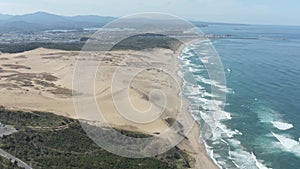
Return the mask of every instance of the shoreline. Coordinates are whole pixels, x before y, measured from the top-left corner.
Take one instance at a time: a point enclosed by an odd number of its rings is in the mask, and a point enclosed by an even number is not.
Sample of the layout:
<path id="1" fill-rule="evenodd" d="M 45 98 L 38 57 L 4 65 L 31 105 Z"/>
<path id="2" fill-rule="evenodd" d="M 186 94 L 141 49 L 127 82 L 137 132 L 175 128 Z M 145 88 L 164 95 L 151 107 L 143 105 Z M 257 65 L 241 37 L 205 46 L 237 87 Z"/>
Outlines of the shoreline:
<path id="1" fill-rule="evenodd" d="M 190 155 L 196 160 L 194 168 L 197 169 L 202 168 L 207 169 L 205 168 L 214 169 L 218 169 L 220 168 L 217 163 L 216 160 L 211 157 L 207 152 L 206 143 L 201 137 L 201 126 L 192 115 L 192 114 L 189 110 L 190 104 L 187 99 L 182 96 L 182 92 L 181 90 L 179 94 L 178 92 L 178 96 L 182 99 L 184 106 L 182 106 L 188 108 L 184 110 L 189 116 L 191 118 L 195 121 L 195 123 L 194 127 L 190 130 L 188 134 L 192 134 L 187 136 L 187 137 L 194 149 L 196 149 L 196 152 L 189 152 L 189 156 Z M 183 90 L 184 85 L 184 81 L 183 77 L 180 76 L 179 73 L 181 69 L 180 62 L 179 58 L 182 53 L 183 50 L 187 48 L 195 42 L 193 41 L 192 41 L 186 44 L 181 45 L 177 51 L 176 50 L 177 60 L 177 64 L 176 69 L 177 67 L 177 72 L 176 76 L 177 76 L 182 88 Z M 186 149 L 181 143 L 178 146 L 179 148 Z"/>

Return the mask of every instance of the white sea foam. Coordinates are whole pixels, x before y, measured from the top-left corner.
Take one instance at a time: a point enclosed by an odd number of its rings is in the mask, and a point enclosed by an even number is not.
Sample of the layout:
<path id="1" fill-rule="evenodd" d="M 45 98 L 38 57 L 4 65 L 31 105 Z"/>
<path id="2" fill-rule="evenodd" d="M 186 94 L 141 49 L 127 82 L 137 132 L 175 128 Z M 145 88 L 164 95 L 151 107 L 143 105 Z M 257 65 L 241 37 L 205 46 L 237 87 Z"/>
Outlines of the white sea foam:
<path id="1" fill-rule="evenodd" d="M 211 85 L 212 84 L 212 80 L 211 79 L 207 79 L 201 76 L 197 76 L 196 79 L 196 80 L 201 82 L 207 84 Z"/>
<path id="2" fill-rule="evenodd" d="M 259 162 L 253 152 L 251 153 L 252 159 L 254 159 L 256 166 L 260 169 L 269 169 L 269 168 L 265 166 L 260 162 Z"/>
<path id="3" fill-rule="evenodd" d="M 287 130 L 293 128 L 293 124 L 283 122 L 279 121 L 272 121 L 270 122 L 274 125 L 273 126 L 280 130 Z"/>
<path id="4" fill-rule="evenodd" d="M 191 61 L 190 60 L 182 59 L 182 63 L 183 61 L 185 65 L 182 66 L 184 67 L 188 67 L 188 65 L 189 65 Z"/>
<path id="5" fill-rule="evenodd" d="M 200 58 L 201 62 L 205 64 L 209 63 L 209 57 L 204 57 Z"/>
<path id="6" fill-rule="evenodd" d="M 232 118 L 230 113 L 222 110 L 220 106 L 224 105 L 224 101 L 217 100 L 207 99 L 194 94 L 198 94 L 203 91 L 198 89 L 196 86 L 188 85 L 190 84 L 185 84 L 185 85 L 190 87 L 187 88 L 190 95 L 186 96 L 190 99 L 192 99 L 194 104 L 190 110 L 192 114 L 197 115 L 197 112 L 201 118 L 208 124 L 209 124 L 213 131 L 213 136 L 212 136 L 214 140 L 225 137 L 232 137 L 235 135 L 241 134 L 242 133 L 237 130 L 233 131 L 227 128 L 226 125 L 222 124 L 220 121 L 224 120 L 228 120 Z M 199 111 L 199 105 L 204 110 L 206 111 Z M 195 110 L 192 109 L 195 108 Z"/>
<path id="7" fill-rule="evenodd" d="M 232 118 L 230 113 L 225 111 L 222 109 L 225 104 L 222 100 L 217 100 L 218 96 L 214 94 L 207 92 L 204 87 L 198 86 L 192 83 L 194 82 L 188 82 L 187 74 L 185 72 L 181 72 L 181 77 L 186 76 L 183 83 L 186 92 L 184 93 L 191 102 L 190 111 L 195 119 L 199 120 L 199 116 L 207 124 L 209 125 L 211 130 L 206 131 L 209 137 L 211 133 L 210 141 L 211 139 L 214 144 L 221 144 L 225 143 L 225 146 L 231 146 L 225 141 L 231 138 L 231 144 L 239 145 L 242 143 L 238 140 L 233 138 L 235 134 L 236 135 L 242 135 L 243 133 L 236 129 L 232 130 L 222 123 L 223 120 L 229 120 Z M 189 60 L 192 54 L 186 51 L 186 56 L 181 56 L 182 63 L 183 63 L 182 67 L 185 71 L 194 72 L 203 71 L 203 66 L 195 65 Z M 195 76 L 196 81 L 206 84 L 210 85 L 219 91 L 228 93 L 232 90 L 226 87 L 226 86 L 215 81 L 210 80 L 200 76 Z M 208 155 L 214 160 L 216 164 L 221 165 L 227 168 L 228 165 L 226 157 L 221 156 L 215 153 L 214 152 L 212 147 L 210 147 L 205 143 Z M 205 56 L 200 58 L 203 63 L 208 63 L 210 56 Z M 202 50 L 202 54 L 205 55 L 208 51 Z M 254 159 L 252 162 L 255 166 L 256 162 Z M 204 129 L 201 134 L 206 134 Z M 252 156 L 248 153 L 246 157 Z M 247 159 L 245 158 L 244 162 L 247 162 Z M 242 148 L 238 147 L 237 146 L 237 150 Z M 207 42 L 206 45 L 210 45 Z M 219 141 L 219 143 L 216 142 Z"/>
<path id="8" fill-rule="evenodd" d="M 221 139 L 221 142 L 225 143 L 228 147 L 229 144 L 223 139 Z"/>
<path id="9" fill-rule="evenodd" d="M 271 123 L 273 121 L 282 121 L 280 117 L 280 114 L 272 109 L 268 107 L 262 106 L 258 106 L 256 112 L 260 121 L 260 122 L 265 123 Z"/>
<path id="10" fill-rule="evenodd" d="M 242 146 L 240 141 L 234 138 L 230 138 L 232 139 L 227 139 L 231 146 L 232 145 L 234 147 L 234 151 L 230 151 L 228 152 L 229 156 L 228 158 L 237 168 L 246 169 L 267 169 L 269 168 L 264 165 L 262 160 L 258 160 L 254 153 L 246 151 L 244 147 Z"/>
<path id="11" fill-rule="evenodd" d="M 232 139 L 227 140 L 229 141 L 231 145 L 237 146 L 241 144 L 241 142 L 239 140 L 235 139 L 232 138 Z"/>
<path id="12" fill-rule="evenodd" d="M 201 106 L 208 114 L 210 119 L 211 118 L 213 121 L 228 120 L 232 119 L 231 115 L 229 112 L 223 111 L 220 107 L 224 105 L 224 102 L 223 102 L 219 100 L 213 100 L 204 98 L 197 96 L 191 95 L 187 97 L 189 98 L 198 101 L 200 107 Z"/>
<path id="13" fill-rule="evenodd" d="M 223 138 L 231 138 L 235 135 L 237 135 L 237 133 L 236 132 L 232 130 L 227 128 L 227 126 L 218 121 L 214 121 L 210 119 L 208 120 L 205 119 L 204 121 L 210 126 L 213 132 L 211 138 L 211 140 L 215 141 L 219 140 Z M 214 123 L 210 122 L 213 121 Z"/>
<path id="14" fill-rule="evenodd" d="M 228 128 L 227 127 L 227 126 L 223 124 L 219 121 L 215 120 L 211 115 L 211 114 L 205 111 L 200 111 L 201 117 L 204 121 L 204 122 L 210 126 L 211 130 L 208 131 L 208 132 L 212 131 L 212 133 L 204 133 L 206 131 L 203 131 L 203 135 L 204 134 L 209 134 L 211 140 L 215 141 L 219 140 L 223 138 L 231 138 L 235 135 L 239 134 L 239 133 Z M 197 112 L 195 111 L 194 113 L 199 113 L 199 111 Z M 210 135 L 211 134 L 213 135 Z"/>
<path id="15" fill-rule="evenodd" d="M 251 153 L 246 151 L 242 149 L 236 149 L 238 150 L 230 151 L 229 150 L 229 154 L 231 158 L 232 159 L 234 164 L 237 165 L 238 168 L 243 169 L 269 169 L 269 168 L 265 166 L 262 162 L 258 161 L 256 156 L 251 151 Z"/>
<path id="16" fill-rule="evenodd" d="M 212 98 L 219 97 L 211 93 L 207 92 L 205 92 L 204 95 L 206 97 L 210 97 Z"/>
<path id="17" fill-rule="evenodd" d="M 234 131 L 239 135 L 243 135 L 243 133 L 236 129 Z"/>
<path id="18" fill-rule="evenodd" d="M 204 68 L 204 66 L 203 65 L 195 64 L 191 64 L 191 67 L 196 68 Z M 187 66 L 188 66 L 188 65 L 187 64 Z"/>
<path id="19" fill-rule="evenodd" d="M 206 55 L 209 54 L 208 51 L 207 51 L 198 52 L 202 55 Z"/>
<path id="20" fill-rule="evenodd" d="M 300 142 L 296 140 L 291 139 L 289 136 L 285 135 L 276 134 L 272 132 L 272 135 L 279 141 L 281 145 L 281 149 L 288 152 L 292 153 L 300 157 Z"/>
<path id="21" fill-rule="evenodd" d="M 188 68 L 190 72 L 199 73 L 203 72 L 205 70 L 198 68 L 190 67 Z"/>
<path id="22" fill-rule="evenodd" d="M 201 91 L 204 89 L 200 86 L 196 85 L 188 85 L 186 88 L 186 89 L 188 92 L 188 94 L 189 96 L 202 95 L 204 91 Z"/>
<path id="23" fill-rule="evenodd" d="M 222 110 L 220 109 L 212 112 L 215 112 L 213 113 L 214 117 L 214 119 L 219 121 L 220 120 L 228 120 L 232 119 L 232 117 L 230 113 Z"/>
<path id="24" fill-rule="evenodd" d="M 226 168 L 231 168 L 234 163 L 238 168 L 257 169 L 268 169 L 263 163 L 263 161 L 257 159 L 257 157 L 251 152 L 247 152 L 244 147 L 241 146 L 241 142 L 233 137 L 236 135 L 240 135 L 244 134 L 237 129 L 232 130 L 222 123 L 222 120 L 227 120 L 232 118 L 229 112 L 224 111 L 220 107 L 225 104 L 224 102 L 212 99 L 208 99 L 207 97 L 212 97 L 217 98 L 218 96 L 212 94 L 207 92 L 204 87 L 199 88 L 195 87 L 188 88 L 190 87 L 189 81 L 184 83 L 184 88 L 188 90 L 186 94 L 190 101 L 191 98 L 193 104 L 195 104 L 190 110 L 191 113 L 198 118 L 201 117 L 202 120 L 210 126 L 213 133 L 211 140 L 213 147 L 208 146 L 205 142 L 208 155 L 214 160 L 216 164 L 219 164 Z M 201 76 L 195 76 L 196 80 L 202 83 L 209 85 L 213 88 L 219 91 L 229 93 L 234 91 L 224 85 Z M 201 72 L 204 68 L 193 64 L 190 57 L 192 57 L 193 53 L 186 50 L 187 56 L 183 56 L 183 62 L 185 71 L 196 72 L 201 68 Z M 216 153 L 216 151 L 212 148 L 216 146 L 218 147 L 218 144 L 222 144 L 230 150 L 229 147 L 235 145 L 233 151 L 229 151 L 229 158 L 225 157 Z M 210 53 L 209 50 L 201 49 L 195 44 L 195 48 L 199 49 L 202 53 L 200 54 L 205 55 L 199 59 L 204 63 L 209 63 L 210 57 L 206 54 Z M 202 41 L 201 46 L 210 45 L 210 41 Z M 275 118 L 265 120 L 269 123 L 272 121 L 279 121 Z M 201 112 L 199 109 L 199 106 L 203 108 Z M 232 163 L 228 162 L 231 159 Z"/>
<path id="25" fill-rule="evenodd" d="M 289 123 L 284 121 L 279 113 L 270 108 L 266 107 L 262 107 L 257 111 L 258 117 L 262 123 L 270 123 L 276 128 L 280 130 L 286 130 L 290 129 L 294 127 L 293 124 Z"/>
<path id="26" fill-rule="evenodd" d="M 178 74 L 179 77 L 183 78 L 184 74 L 183 72 L 179 71 Z"/>
<path id="27" fill-rule="evenodd" d="M 228 93 L 232 92 L 232 90 L 228 88 L 224 85 L 222 85 L 215 81 L 210 79 L 207 79 L 201 76 L 197 76 L 196 79 L 197 80 L 205 84 L 206 84 L 219 88 L 217 89 L 226 93 Z"/>
<path id="28" fill-rule="evenodd" d="M 212 148 L 213 147 L 208 146 L 205 141 L 204 143 L 207 153 L 216 165 L 221 169 L 223 168 L 219 165 L 219 161 L 216 161 Z"/>

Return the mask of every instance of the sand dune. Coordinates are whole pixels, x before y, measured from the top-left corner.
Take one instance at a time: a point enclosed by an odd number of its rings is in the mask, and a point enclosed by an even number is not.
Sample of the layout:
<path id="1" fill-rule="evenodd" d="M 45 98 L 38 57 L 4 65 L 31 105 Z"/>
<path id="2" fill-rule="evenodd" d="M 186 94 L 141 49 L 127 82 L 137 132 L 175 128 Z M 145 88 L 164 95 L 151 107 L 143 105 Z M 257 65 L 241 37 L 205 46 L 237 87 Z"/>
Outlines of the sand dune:
<path id="1" fill-rule="evenodd" d="M 73 52 L 40 48 L 35 50 L 14 54 L 0 54 L 0 105 L 11 109 L 34 110 L 50 112 L 60 115 L 76 118 L 84 119 L 96 123 L 95 113 L 76 114 L 72 96 L 81 97 L 84 99 L 96 98 L 100 110 L 107 122 L 113 127 L 137 131 L 155 135 L 166 132 L 171 128 L 168 119 L 176 119 L 181 110 L 185 111 L 186 117 L 179 120 L 183 127 L 189 128 L 189 124 L 196 124 L 187 111 L 187 104 L 182 102 L 181 98 L 178 95 L 180 91 L 181 81 L 177 75 L 178 66 L 177 53 L 166 49 L 157 49 L 149 51 L 113 51 L 108 54 L 87 52 L 81 53 L 79 58 L 79 52 Z M 206 154 L 204 145 L 199 143 L 200 130 L 198 125 L 193 125 L 191 131 L 187 138 L 178 146 L 196 158 L 194 168 L 215 168 L 214 164 Z M 89 95 L 83 91 L 72 89 L 72 80 L 76 62 L 80 62 L 87 65 L 96 63 L 100 65 L 99 70 L 95 75 L 95 89 L 93 95 Z M 149 117 L 150 121 L 139 123 L 126 116 L 126 113 L 131 113 L 132 111 L 141 113 L 131 118 L 145 117 Z M 120 114 L 120 110 L 116 107 L 115 102 L 119 102 L 118 103 L 125 115 Z M 163 96 L 158 90 L 164 91 Z M 165 71 L 158 70 L 159 67 L 164 69 Z M 135 77 L 128 82 L 129 77 Z M 114 73 L 117 75 L 113 81 Z M 163 101 L 166 98 L 167 102 Z"/>

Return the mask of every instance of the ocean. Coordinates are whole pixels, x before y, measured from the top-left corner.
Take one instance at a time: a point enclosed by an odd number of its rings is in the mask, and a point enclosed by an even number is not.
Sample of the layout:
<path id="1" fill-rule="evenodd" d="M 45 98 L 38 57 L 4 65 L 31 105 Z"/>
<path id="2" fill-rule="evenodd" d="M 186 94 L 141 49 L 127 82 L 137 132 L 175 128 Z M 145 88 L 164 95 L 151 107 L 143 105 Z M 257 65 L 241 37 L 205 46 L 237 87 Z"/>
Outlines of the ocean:
<path id="1" fill-rule="evenodd" d="M 191 103 L 190 111 L 203 127 L 205 124 L 218 126 L 212 132 L 212 136 L 206 140 L 206 145 L 208 153 L 216 162 L 222 168 L 265 169 L 265 168 L 284 169 L 300 169 L 300 27 L 294 26 L 267 26 L 245 25 L 228 25 L 216 24 L 201 28 L 205 34 L 212 35 L 227 35 L 223 38 L 214 38 L 209 41 L 203 41 L 188 47 L 184 49 L 179 57 L 181 64 L 180 74 L 184 80 L 183 90 L 182 95 Z M 223 64 L 226 80 L 226 98 L 224 111 L 220 111 L 223 117 L 218 120 L 210 120 L 211 112 L 217 109 L 218 104 L 211 104 L 212 100 L 218 100 L 218 96 L 211 95 L 211 87 L 217 84 L 209 80 L 208 73 L 202 59 L 211 56 L 204 49 L 209 43 L 213 44 Z M 197 48 L 203 50 L 202 55 L 197 55 L 193 52 Z M 190 72 L 196 81 L 191 81 Z"/>

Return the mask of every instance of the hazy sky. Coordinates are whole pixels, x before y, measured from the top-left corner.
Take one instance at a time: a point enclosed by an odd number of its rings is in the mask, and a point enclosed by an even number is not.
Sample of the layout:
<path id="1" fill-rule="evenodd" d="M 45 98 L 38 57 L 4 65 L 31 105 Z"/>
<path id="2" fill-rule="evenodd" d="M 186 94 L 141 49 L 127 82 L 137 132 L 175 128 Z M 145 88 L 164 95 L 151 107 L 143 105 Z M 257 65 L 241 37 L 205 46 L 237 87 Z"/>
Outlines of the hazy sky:
<path id="1" fill-rule="evenodd" d="M 66 15 L 83 15 L 90 14 L 112 16 L 121 16 L 143 12 L 158 12 L 169 13 L 181 17 L 194 20 L 239 23 L 273 24 L 288 25 L 300 25 L 300 0 L 0 0 L 0 13 L 13 14 L 19 14 L 30 13 L 38 11 L 44 11 L 57 14 Z"/>

